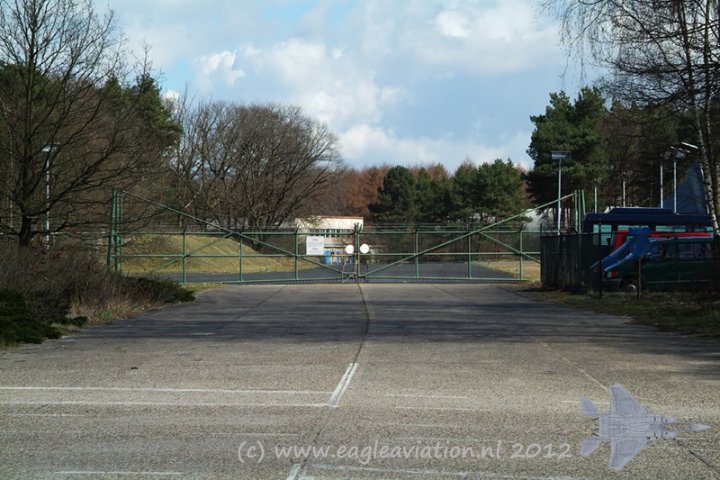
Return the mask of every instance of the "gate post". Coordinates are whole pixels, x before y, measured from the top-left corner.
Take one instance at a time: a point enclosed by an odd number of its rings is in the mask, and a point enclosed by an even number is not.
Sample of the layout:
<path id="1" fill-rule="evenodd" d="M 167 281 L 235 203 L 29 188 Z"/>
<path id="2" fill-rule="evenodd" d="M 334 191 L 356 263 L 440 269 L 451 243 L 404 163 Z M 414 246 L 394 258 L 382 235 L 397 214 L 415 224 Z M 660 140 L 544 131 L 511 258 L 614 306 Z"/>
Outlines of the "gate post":
<path id="1" fill-rule="evenodd" d="M 357 222 L 354 227 L 354 263 L 355 277 L 356 283 L 360 283 L 360 226 Z"/>
<path id="2" fill-rule="evenodd" d="M 186 269 L 187 248 L 186 245 L 186 228 L 183 228 L 182 237 L 182 284 L 187 284 Z"/>
<path id="3" fill-rule="evenodd" d="M 244 240 L 241 234 L 239 244 L 239 273 L 239 281 L 243 283 L 243 254 Z"/>
<path id="4" fill-rule="evenodd" d="M 467 247 L 467 277 L 468 279 L 472 278 L 472 235 L 470 234 L 471 228 L 468 224 Z"/>
<path id="5" fill-rule="evenodd" d="M 519 249 L 520 253 L 519 258 L 519 279 L 522 280 L 524 279 L 523 272 L 523 258 L 524 254 L 523 249 L 523 225 L 521 225 L 519 232 Z"/>
<path id="6" fill-rule="evenodd" d="M 117 219 L 117 227 L 115 235 L 116 243 L 116 271 L 121 272 L 123 271 L 123 243 L 122 228 L 123 206 L 123 201 L 122 192 L 118 192 L 117 199 L 116 211 Z"/>
<path id="7" fill-rule="evenodd" d="M 417 255 L 419 251 L 419 226 L 416 225 L 414 233 L 414 249 L 413 253 L 415 254 L 415 279 L 419 279 L 419 256 Z"/>
<path id="8" fill-rule="evenodd" d="M 117 191 L 116 189 L 112 189 L 111 206 L 111 211 L 108 234 L 107 263 L 108 269 L 115 267 L 115 260 L 117 252 L 115 250 L 116 223 L 117 223 L 116 213 Z"/>
<path id="9" fill-rule="evenodd" d="M 296 228 L 294 235 L 294 279 L 296 282 L 299 278 L 298 264 L 299 246 L 299 240 L 298 236 L 299 228 Z"/>

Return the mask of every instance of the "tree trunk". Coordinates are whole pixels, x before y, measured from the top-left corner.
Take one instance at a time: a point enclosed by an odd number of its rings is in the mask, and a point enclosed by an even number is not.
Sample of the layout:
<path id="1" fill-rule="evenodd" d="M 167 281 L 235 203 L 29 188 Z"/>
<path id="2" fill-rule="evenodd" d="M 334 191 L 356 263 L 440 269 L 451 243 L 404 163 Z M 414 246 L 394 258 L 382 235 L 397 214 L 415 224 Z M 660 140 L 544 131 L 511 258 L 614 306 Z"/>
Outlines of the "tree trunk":
<path id="1" fill-rule="evenodd" d="M 31 240 L 33 236 L 32 225 L 33 223 L 31 218 L 23 214 L 21 218 L 21 227 L 19 232 L 18 243 L 20 247 L 29 247 Z"/>

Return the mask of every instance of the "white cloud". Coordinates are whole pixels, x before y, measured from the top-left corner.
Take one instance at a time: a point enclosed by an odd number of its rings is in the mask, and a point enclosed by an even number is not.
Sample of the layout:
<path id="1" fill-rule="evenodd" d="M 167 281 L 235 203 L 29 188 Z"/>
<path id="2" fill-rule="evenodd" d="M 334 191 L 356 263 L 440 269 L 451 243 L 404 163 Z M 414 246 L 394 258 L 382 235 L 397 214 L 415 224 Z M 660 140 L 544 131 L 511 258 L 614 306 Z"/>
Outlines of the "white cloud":
<path id="1" fill-rule="evenodd" d="M 394 52 L 397 58 L 407 54 L 428 67 L 444 67 L 474 75 L 495 76 L 517 72 L 527 71 L 539 65 L 551 63 L 561 63 L 563 58 L 562 52 L 558 46 L 557 25 L 547 19 L 538 18 L 534 10 L 533 3 L 527 0 L 497 0 L 493 2 L 459 1 L 452 2 L 444 1 L 441 6 L 425 0 L 410 0 L 396 3 L 367 0 L 363 5 L 363 23 L 358 28 L 363 31 L 363 41 L 372 48 L 377 55 L 386 55 L 388 50 Z M 387 17 L 403 20 L 401 27 Z"/>
<path id="2" fill-rule="evenodd" d="M 467 38 L 469 34 L 469 23 L 467 17 L 456 11 L 446 10 L 437 15 L 435 22 L 441 34 L 449 37 L 458 38 Z"/>
<path id="3" fill-rule="evenodd" d="M 224 84 L 230 86 L 234 85 L 237 80 L 245 76 L 245 72 L 236 66 L 237 54 L 232 52 L 224 51 L 218 53 L 203 55 L 196 59 L 197 69 L 197 80 L 202 90 L 211 90 L 214 79 L 218 79 Z"/>
<path id="4" fill-rule="evenodd" d="M 199 59 L 198 81 L 200 87 L 209 92 L 216 86 L 211 80 L 220 79 L 226 87 L 232 85 L 238 78 L 249 76 L 248 80 L 262 82 L 266 77 L 281 84 L 285 95 L 284 101 L 299 105 L 310 115 L 314 116 L 335 128 L 343 128 L 351 122 L 377 122 L 381 119 L 384 108 L 395 104 L 403 98 L 404 91 L 398 87 L 378 85 L 373 71 L 362 66 L 338 48 L 331 48 L 320 42 L 310 42 L 298 39 L 291 39 L 266 47 L 249 44 L 243 45 L 235 52 L 222 52 L 204 56 Z"/>
<path id="5" fill-rule="evenodd" d="M 453 170 L 469 157 L 475 164 L 490 162 L 498 158 L 504 159 L 511 158 L 519 139 L 527 143 L 527 139 L 522 132 L 510 138 L 507 143 L 497 146 L 487 146 L 468 140 L 457 140 L 451 137 L 431 138 L 424 137 L 414 138 L 404 138 L 397 135 L 391 130 L 385 130 L 380 127 L 364 124 L 358 124 L 341 133 L 339 137 L 344 158 L 351 166 L 360 166 L 368 164 L 402 164 L 408 166 L 442 163 L 448 170 Z"/>
<path id="6" fill-rule="evenodd" d="M 452 169 L 469 156 L 477 162 L 509 157 L 520 164 L 529 164 L 525 151 L 530 139 L 528 118 L 537 111 L 522 112 L 521 118 L 509 118 L 507 112 L 483 111 L 482 95 L 466 99 L 469 86 L 482 82 L 485 96 L 506 94 L 498 83 L 528 74 L 527 89 L 538 88 L 535 75 L 541 66 L 564 66 L 564 57 L 557 44 L 557 26 L 546 19 L 537 20 L 530 0 L 405 0 L 398 2 L 367 0 L 346 3 L 334 0 L 315 0 L 311 2 L 214 0 L 212 9 L 194 0 L 109 0 L 118 10 L 123 29 L 133 45 L 145 40 L 151 44 L 154 65 L 167 73 L 169 88 L 181 89 L 187 84 L 191 95 L 243 102 L 265 101 L 297 105 L 338 132 L 343 152 L 349 163 L 360 165 L 382 162 L 410 164 L 442 162 Z M 480 124 L 445 121 L 454 118 L 487 118 Z M 502 101 L 517 103 L 517 98 L 512 96 Z M 543 89 L 541 105 L 549 92 Z"/>

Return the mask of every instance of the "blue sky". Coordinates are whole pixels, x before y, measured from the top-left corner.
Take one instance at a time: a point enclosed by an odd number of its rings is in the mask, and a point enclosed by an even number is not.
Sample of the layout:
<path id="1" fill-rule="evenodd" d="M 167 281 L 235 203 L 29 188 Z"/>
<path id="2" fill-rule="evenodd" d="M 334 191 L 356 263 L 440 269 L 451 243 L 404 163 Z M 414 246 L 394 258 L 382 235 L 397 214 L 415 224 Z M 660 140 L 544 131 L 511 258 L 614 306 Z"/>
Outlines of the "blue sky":
<path id="1" fill-rule="evenodd" d="M 451 171 L 467 158 L 477 163 L 507 158 L 527 167 L 532 163 L 525 153 L 533 126 L 528 117 L 544 112 L 550 92 L 564 89 L 573 97 L 580 86 L 566 75 L 567 57 L 558 42 L 557 22 L 538 14 L 533 0 L 207 0 L 108 0 L 132 49 L 140 51 L 142 43 L 150 44 L 153 67 L 160 72 L 163 91 L 169 95 L 185 91 L 195 99 L 230 100 L 244 103 L 271 102 L 302 106 L 306 114 L 322 120 L 337 134 L 342 153 L 348 165 L 358 167 L 385 163 L 408 165 L 442 163 Z"/>

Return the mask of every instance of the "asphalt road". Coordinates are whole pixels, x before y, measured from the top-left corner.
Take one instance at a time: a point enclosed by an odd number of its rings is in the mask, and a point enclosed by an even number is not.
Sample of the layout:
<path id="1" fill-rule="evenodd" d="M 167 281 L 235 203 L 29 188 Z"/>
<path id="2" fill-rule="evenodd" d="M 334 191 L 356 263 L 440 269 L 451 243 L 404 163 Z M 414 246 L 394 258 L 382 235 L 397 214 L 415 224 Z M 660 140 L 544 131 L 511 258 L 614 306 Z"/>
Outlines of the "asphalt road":
<path id="1" fill-rule="evenodd" d="M 361 264 L 357 273 L 353 264 L 335 265 L 298 270 L 298 280 L 311 282 L 318 281 L 325 283 L 334 280 L 338 282 L 353 280 L 355 274 L 359 273 L 364 283 L 388 283 L 386 282 L 424 283 L 451 282 L 458 279 L 468 282 L 468 264 L 460 262 L 425 262 L 420 264 L 406 263 L 393 265 L 383 264 Z M 185 283 L 219 283 L 240 281 L 239 273 L 207 273 L 188 270 L 185 275 Z M 473 263 L 470 268 L 470 275 L 475 283 L 513 280 L 514 276 L 508 273 L 487 268 Z M 288 271 L 243 273 L 243 282 L 282 282 L 295 281 L 293 270 Z M 163 272 L 157 274 L 179 282 L 183 282 L 183 275 L 178 272 Z"/>
<path id="2" fill-rule="evenodd" d="M 720 468 L 720 345 L 628 324 L 627 319 L 585 313 L 543 303 L 495 285 L 267 285 L 228 287 L 205 292 L 192 304 L 174 306 L 111 325 L 87 329 L 65 339 L 0 351 L 0 479 L 317 479 L 560 479 L 579 478 L 718 479 Z M 579 456 L 579 446 L 592 429 L 593 420 L 580 414 L 579 399 L 585 395 L 607 411 L 607 386 L 621 383 L 653 412 L 711 425 L 711 429 L 651 443 L 619 474 L 607 469 L 610 448 L 605 444 L 589 458 Z M 315 455 L 282 449 L 316 447 Z"/>

